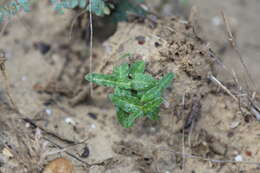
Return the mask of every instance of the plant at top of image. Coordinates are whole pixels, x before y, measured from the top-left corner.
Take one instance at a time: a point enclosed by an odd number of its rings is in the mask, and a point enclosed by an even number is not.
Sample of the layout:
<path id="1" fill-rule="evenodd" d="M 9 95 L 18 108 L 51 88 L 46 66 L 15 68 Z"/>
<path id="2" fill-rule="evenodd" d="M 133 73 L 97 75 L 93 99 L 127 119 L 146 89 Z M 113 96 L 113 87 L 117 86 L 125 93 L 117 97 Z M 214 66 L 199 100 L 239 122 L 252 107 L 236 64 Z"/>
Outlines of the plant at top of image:
<path id="1" fill-rule="evenodd" d="M 2 22 L 6 17 L 10 17 L 15 16 L 18 12 L 24 10 L 22 11 L 28 12 L 30 11 L 30 7 L 32 2 L 28 0 L 13 0 L 15 1 L 1 2 L 0 5 L 0 22 Z"/>
<path id="2" fill-rule="evenodd" d="M 144 2 L 144 0 L 125 0 L 121 1 L 115 0 L 49 0 L 54 7 L 54 10 L 62 14 L 63 14 L 65 8 L 66 9 L 72 9 L 76 8 L 85 9 L 86 11 L 90 11 L 96 15 L 99 16 L 103 16 L 108 15 L 112 17 L 116 22 L 122 21 L 127 19 L 127 15 L 130 13 L 134 13 L 138 16 L 145 16 L 146 12 L 139 4 Z M 1 23 L 5 18 L 9 18 L 16 15 L 17 13 L 21 11 L 30 12 L 32 4 L 38 1 L 39 0 L 16 0 L 5 2 L 6 1 L 1 2 L 3 0 L 0 0 L 0 21 Z"/>
<path id="3" fill-rule="evenodd" d="M 85 76 L 85 79 L 96 84 L 114 88 L 114 93 L 108 95 L 109 98 L 115 106 L 116 109 L 118 122 L 124 127 L 127 128 L 132 127 L 136 119 L 140 117 L 147 117 L 152 120 L 158 120 L 159 118 L 160 105 L 164 102 L 162 95 L 165 88 L 169 87 L 174 77 L 174 73 L 169 73 L 162 77 L 160 80 L 156 80 L 152 75 L 144 73 L 145 71 L 145 61 L 139 60 L 131 64 L 125 63 L 113 68 L 113 74 L 103 74 L 91 73 Z"/>

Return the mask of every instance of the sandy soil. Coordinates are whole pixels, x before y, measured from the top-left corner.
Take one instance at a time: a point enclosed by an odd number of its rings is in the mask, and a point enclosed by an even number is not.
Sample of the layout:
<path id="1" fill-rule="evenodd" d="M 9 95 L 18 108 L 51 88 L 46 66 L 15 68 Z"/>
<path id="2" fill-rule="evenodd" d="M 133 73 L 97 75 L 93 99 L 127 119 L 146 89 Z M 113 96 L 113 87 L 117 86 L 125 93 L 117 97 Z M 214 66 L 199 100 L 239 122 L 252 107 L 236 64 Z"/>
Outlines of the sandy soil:
<path id="1" fill-rule="evenodd" d="M 227 68 L 233 69 L 239 77 L 245 78 L 247 77 L 239 60 L 239 57 L 237 56 L 227 40 L 226 29 L 221 14 L 222 10 L 230 20 L 232 31 L 235 36 L 239 48 L 245 62 L 254 81 L 255 88 L 259 91 L 260 87 L 260 81 L 258 77 L 259 72 L 260 54 L 258 50 L 259 46 L 260 36 L 259 27 L 259 21 L 257 12 L 260 10 L 260 6 L 259 1 L 255 0 L 251 1 L 241 0 L 219 1 L 194 0 L 186 4 L 177 3 L 174 1 L 165 1 L 165 4 L 162 4 L 157 1 L 152 1 L 155 7 L 160 10 L 163 15 L 172 15 L 172 14 L 186 17 L 187 18 L 189 17 L 191 8 L 195 8 L 197 13 L 196 12 L 196 17 L 200 25 L 204 30 L 202 34 L 208 41 L 210 45 L 218 54 L 222 59 Z M 225 77 L 224 80 L 229 80 L 231 78 Z M 222 77 L 228 75 L 224 73 L 221 75 Z"/>
<path id="2" fill-rule="evenodd" d="M 88 84 L 83 78 L 89 71 L 88 49 L 84 35 L 84 29 L 78 24 L 69 41 L 69 29 L 74 12 L 67 12 L 61 16 L 53 13 L 46 3 L 42 2 L 36 6 L 31 15 L 26 14 L 12 21 L 1 38 L 0 47 L 6 51 L 6 70 L 8 74 L 11 86 L 10 90 L 20 113 L 14 112 L 10 107 L 2 77 L 0 81 L 0 129 L 0 172 L 41 172 L 47 163 L 54 158 L 65 157 L 73 163 L 75 173 L 87 172 L 94 173 L 123 173 L 127 172 L 164 173 L 180 172 L 195 173 L 204 173 L 260 172 L 259 163 L 254 163 L 260 160 L 259 125 L 254 116 L 242 104 L 241 108 L 236 101 L 213 83 L 209 81 L 208 76 L 216 75 L 221 79 L 227 79 L 225 83 L 231 91 L 237 92 L 238 87 L 234 84 L 230 84 L 231 77 L 226 77 L 215 69 L 221 69 L 208 54 L 208 39 L 213 49 L 224 59 L 224 64 L 235 69 L 242 73 L 237 58 L 228 45 L 223 30 L 223 23 L 218 23 L 219 19 L 214 17 L 218 15 L 219 9 L 224 9 L 234 25 L 234 30 L 243 55 L 254 58 L 246 59 L 253 77 L 257 79 L 258 32 L 257 11 L 260 7 L 258 1 L 216 1 L 212 2 L 201 0 L 192 1 L 198 7 L 199 15 L 198 21 L 202 27 L 202 41 L 193 31 L 193 26 L 181 19 L 170 17 L 159 19 L 155 28 L 149 20 L 142 23 L 121 23 L 118 27 L 116 33 L 101 45 L 95 42 L 93 63 L 95 72 L 110 73 L 114 65 L 135 59 L 144 59 L 147 63 L 147 72 L 159 77 L 168 72 L 174 72 L 176 76 L 174 83 L 165 94 L 166 101 L 160 112 L 161 120 L 156 122 L 141 118 L 132 129 L 123 129 L 116 121 L 114 108 L 107 98 L 107 94 L 112 91 L 103 87 L 95 87 L 90 98 Z M 25 117 L 32 119 L 37 126 L 45 130 L 40 133 L 33 125 L 21 119 Z M 117 59 L 124 53 L 132 53 L 132 58 L 121 60 Z M 190 6 L 184 6 L 178 13 L 187 15 Z M 69 146 L 66 150 L 55 154 L 49 154 L 58 150 L 57 144 L 63 148 Z M 145 38 L 145 43 L 140 45 L 136 39 L 139 35 Z M 86 145 L 89 150 L 85 157 L 81 157 Z M 51 46 L 49 51 L 45 54 L 46 47 L 43 43 Z M 68 152 L 81 159 L 80 161 L 70 156 Z M 11 155 L 8 159 L 6 150 L 10 151 Z M 260 86 L 260 81 L 256 80 L 256 87 Z M 64 139 L 59 139 L 49 133 L 57 135 Z M 241 158 L 243 162 L 233 163 Z"/>

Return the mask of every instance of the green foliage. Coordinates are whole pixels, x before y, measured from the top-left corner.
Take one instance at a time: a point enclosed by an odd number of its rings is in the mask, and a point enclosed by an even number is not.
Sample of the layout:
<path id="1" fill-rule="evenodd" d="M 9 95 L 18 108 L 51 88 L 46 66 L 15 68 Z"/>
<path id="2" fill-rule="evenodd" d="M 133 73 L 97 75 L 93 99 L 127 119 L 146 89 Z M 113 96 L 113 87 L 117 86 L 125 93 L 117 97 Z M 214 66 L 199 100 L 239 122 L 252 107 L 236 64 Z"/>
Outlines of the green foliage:
<path id="1" fill-rule="evenodd" d="M 71 0 L 67 1 L 69 0 L 64 1 L 60 0 L 50 0 L 54 7 L 54 10 L 62 14 L 63 13 L 63 9 L 66 8 L 71 9 L 75 8 L 79 6 L 80 7 L 85 8 L 86 4 L 86 0 Z"/>
<path id="2" fill-rule="evenodd" d="M 91 0 L 91 6 L 90 8 L 90 4 L 87 3 L 88 0 L 62 0 L 64 1 L 56 0 L 51 0 L 51 1 L 54 6 L 55 11 L 57 11 L 61 13 L 63 13 L 63 9 L 72 9 L 78 7 L 82 9 L 85 9 L 94 13 L 99 16 L 109 15 L 110 14 L 110 10 L 109 8 L 104 1 L 105 0 Z"/>
<path id="3" fill-rule="evenodd" d="M 119 1 L 116 3 L 110 3 L 109 1 L 101 0 L 91 0 L 91 7 L 90 4 L 87 4 L 87 1 L 89 2 L 89 0 L 68 0 L 65 1 L 51 0 L 52 4 L 54 4 L 55 8 L 55 12 L 56 11 L 63 13 L 63 9 L 67 8 L 70 9 L 77 7 L 90 11 L 98 16 L 100 16 L 111 15 L 113 19 L 117 22 L 126 20 L 127 18 L 127 14 L 132 12 L 133 13 L 140 16 L 145 16 L 146 12 L 139 6 L 139 3 L 143 2 L 143 0 L 125 0 Z"/>
<path id="4" fill-rule="evenodd" d="M 110 13 L 110 9 L 107 5 L 103 0 L 92 0 L 91 3 L 92 1 L 91 7 L 89 4 L 87 8 L 87 9 L 92 12 L 93 12 L 98 16 L 110 15 L 111 11 Z"/>
<path id="5" fill-rule="evenodd" d="M 123 127 L 128 128 L 132 126 L 137 118 L 146 116 L 152 120 L 158 120 L 159 118 L 160 105 L 163 103 L 163 99 L 162 94 L 164 89 L 168 87 L 171 83 L 174 77 L 173 73 L 169 73 L 163 77 L 159 80 L 157 80 L 150 75 L 145 73 L 145 65 L 144 61 L 140 60 L 130 65 L 126 63 L 124 63 L 114 68 L 112 74 L 100 74 L 92 73 L 85 76 L 85 79 L 96 84 L 114 88 L 114 93 L 109 95 L 109 99 L 112 101 L 116 108 L 117 116 L 118 121 Z"/>
<path id="6" fill-rule="evenodd" d="M 117 22 L 122 21 L 127 19 L 127 14 L 129 13 L 133 13 L 139 16 L 144 16 L 147 14 L 146 13 L 139 5 L 140 2 L 143 2 L 143 0 L 125 0 L 119 1 L 116 3 L 111 3 L 110 1 L 102 0 L 91 0 L 91 4 L 90 6 L 89 0 L 49 0 L 52 4 L 54 6 L 54 10 L 62 14 L 64 13 L 64 9 L 73 9 L 78 7 L 79 8 L 87 10 L 85 11 L 90 11 L 96 15 L 99 16 L 111 15 L 112 18 Z M 6 18 L 9 18 L 16 15 L 18 12 L 22 11 L 29 12 L 31 8 L 32 4 L 39 0 L 13 0 L 11 1 L 6 3 L 2 3 L 0 6 L 0 22 Z"/>

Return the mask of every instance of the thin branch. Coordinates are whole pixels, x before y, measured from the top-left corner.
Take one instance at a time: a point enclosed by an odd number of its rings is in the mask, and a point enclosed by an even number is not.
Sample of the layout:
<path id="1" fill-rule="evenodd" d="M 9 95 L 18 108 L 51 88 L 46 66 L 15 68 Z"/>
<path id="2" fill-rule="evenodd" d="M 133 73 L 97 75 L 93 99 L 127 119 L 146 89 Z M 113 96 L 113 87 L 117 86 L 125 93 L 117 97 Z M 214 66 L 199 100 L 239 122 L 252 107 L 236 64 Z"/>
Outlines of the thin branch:
<path id="1" fill-rule="evenodd" d="M 253 79 L 250 73 L 244 60 L 235 40 L 231 30 L 230 23 L 228 19 L 223 11 L 221 11 L 221 14 L 223 18 L 226 28 L 227 36 L 228 36 L 228 40 L 231 45 L 235 51 L 240 60 L 241 63 L 249 79 L 253 85 L 255 89 L 255 84 Z"/>
<path id="2" fill-rule="evenodd" d="M 72 149 L 79 145 L 84 144 L 86 144 L 84 143 L 88 140 L 86 139 L 81 142 L 70 145 L 66 147 L 64 147 L 61 149 L 56 150 L 54 151 L 50 151 L 45 153 L 45 156 L 48 156 L 64 152 Z"/>
<path id="3" fill-rule="evenodd" d="M 93 64 L 93 25 L 92 10 L 92 0 L 89 0 L 89 6 L 90 4 L 89 13 L 90 31 L 90 63 L 89 67 L 90 69 L 90 73 L 92 73 L 93 69 L 92 70 Z M 94 83 L 90 82 L 90 97 L 92 96 L 93 90 L 93 84 Z"/>
<path id="4" fill-rule="evenodd" d="M 37 125 L 34 121 L 30 119 L 25 117 L 23 114 L 19 113 L 19 115 L 23 117 L 22 120 L 27 123 L 29 123 L 32 127 L 37 128 L 38 128 L 44 132 L 45 134 L 55 138 L 59 140 L 60 141 L 70 144 L 75 144 L 75 141 L 70 140 L 62 137 L 56 134 L 55 133 L 48 130 L 44 128 L 39 125 Z"/>
<path id="5" fill-rule="evenodd" d="M 238 102 L 238 98 L 233 94 L 232 93 L 228 88 L 224 86 L 221 82 L 212 75 L 211 76 L 210 74 L 209 79 L 215 83 L 219 86 L 228 94 L 236 101 Z"/>
<path id="6" fill-rule="evenodd" d="M 79 158 L 73 154 L 67 151 L 64 151 L 64 153 L 65 153 L 71 157 L 84 164 L 85 166 L 86 164 L 86 167 L 90 168 L 91 166 L 92 165 Z M 45 137 L 42 139 L 44 139 L 49 142 L 56 147 L 62 150 L 65 149 L 63 147 L 56 143 Z"/>

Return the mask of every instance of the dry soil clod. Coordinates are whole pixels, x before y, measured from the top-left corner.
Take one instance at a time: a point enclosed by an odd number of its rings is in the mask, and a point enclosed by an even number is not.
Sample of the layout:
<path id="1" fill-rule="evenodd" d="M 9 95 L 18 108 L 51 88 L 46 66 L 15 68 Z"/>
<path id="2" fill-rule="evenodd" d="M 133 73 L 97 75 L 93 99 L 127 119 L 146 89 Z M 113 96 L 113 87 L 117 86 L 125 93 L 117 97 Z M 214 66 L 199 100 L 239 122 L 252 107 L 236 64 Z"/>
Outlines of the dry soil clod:
<path id="1" fill-rule="evenodd" d="M 44 173 L 73 173 L 73 167 L 74 167 L 72 163 L 70 162 L 72 161 L 70 161 L 65 158 L 58 158 L 56 159 L 51 161 L 45 168 L 43 172 Z"/>

